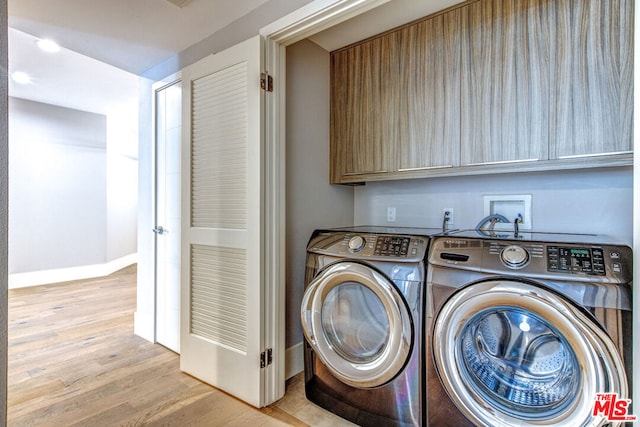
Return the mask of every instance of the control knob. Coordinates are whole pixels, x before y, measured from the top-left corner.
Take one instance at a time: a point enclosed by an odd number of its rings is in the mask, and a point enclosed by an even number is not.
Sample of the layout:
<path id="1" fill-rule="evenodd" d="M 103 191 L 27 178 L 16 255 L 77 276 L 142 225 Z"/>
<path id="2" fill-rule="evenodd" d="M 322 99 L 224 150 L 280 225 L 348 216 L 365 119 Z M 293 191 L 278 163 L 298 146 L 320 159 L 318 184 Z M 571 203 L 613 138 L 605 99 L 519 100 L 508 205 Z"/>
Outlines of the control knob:
<path id="1" fill-rule="evenodd" d="M 515 245 L 510 245 L 503 249 L 500 256 L 504 264 L 511 268 L 520 268 L 524 266 L 528 263 L 529 259 L 529 254 L 527 250 L 519 246 Z"/>
<path id="2" fill-rule="evenodd" d="M 359 236 L 354 236 L 349 240 L 348 245 L 350 251 L 353 252 L 357 252 L 361 251 L 364 247 L 366 243 L 365 239 L 363 237 Z"/>

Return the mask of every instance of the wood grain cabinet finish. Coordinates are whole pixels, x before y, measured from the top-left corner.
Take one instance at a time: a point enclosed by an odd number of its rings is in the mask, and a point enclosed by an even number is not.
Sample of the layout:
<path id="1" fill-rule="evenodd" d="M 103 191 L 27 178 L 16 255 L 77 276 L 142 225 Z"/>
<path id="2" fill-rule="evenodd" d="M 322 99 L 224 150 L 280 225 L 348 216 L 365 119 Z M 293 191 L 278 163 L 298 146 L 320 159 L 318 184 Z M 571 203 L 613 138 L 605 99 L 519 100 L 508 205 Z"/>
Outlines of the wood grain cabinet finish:
<path id="1" fill-rule="evenodd" d="M 552 159 L 566 159 L 614 154 L 630 153 L 633 148 L 632 135 L 633 123 L 633 0 L 592 0 L 586 1 L 558 0 L 553 2 L 556 8 L 556 33 L 552 35 L 556 39 L 554 61 L 554 97 L 552 129 L 550 145 Z"/>
<path id="2" fill-rule="evenodd" d="M 543 0 L 483 0 L 464 8 L 463 41 L 461 114 L 462 118 L 461 165 L 486 165 L 515 162 L 544 160 L 548 158 L 550 90 L 551 65 L 550 61 L 552 41 L 546 31 L 551 28 L 553 1 Z"/>
<path id="3" fill-rule="evenodd" d="M 433 169 L 454 167 L 459 165 L 460 115 L 459 101 L 460 97 L 461 48 L 459 27 L 461 23 L 461 10 L 456 10 L 415 24 L 401 30 L 402 47 L 401 52 L 400 97 L 399 137 L 397 144 L 397 170 L 401 172 L 426 171 Z"/>
<path id="4" fill-rule="evenodd" d="M 387 179 L 397 172 L 426 171 L 457 166 L 459 161 L 460 114 L 459 110 L 461 45 L 459 27 L 462 13 L 456 10 L 397 30 L 346 49 L 331 53 L 331 183 L 352 182 L 375 179 Z"/>
<path id="5" fill-rule="evenodd" d="M 331 183 L 349 183 L 405 178 L 626 165 L 632 164 L 633 66 L 633 0 L 481 0 L 466 2 L 461 6 L 415 22 L 331 54 Z"/>
<path id="6" fill-rule="evenodd" d="M 331 155 L 334 160 L 335 174 L 334 182 L 341 182 L 342 178 L 356 177 L 368 174 L 383 174 L 392 172 L 393 141 L 398 139 L 399 120 L 400 112 L 398 108 L 399 67 L 396 59 L 399 55 L 399 47 L 395 36 L 375 39 L 331 56 Z"/>

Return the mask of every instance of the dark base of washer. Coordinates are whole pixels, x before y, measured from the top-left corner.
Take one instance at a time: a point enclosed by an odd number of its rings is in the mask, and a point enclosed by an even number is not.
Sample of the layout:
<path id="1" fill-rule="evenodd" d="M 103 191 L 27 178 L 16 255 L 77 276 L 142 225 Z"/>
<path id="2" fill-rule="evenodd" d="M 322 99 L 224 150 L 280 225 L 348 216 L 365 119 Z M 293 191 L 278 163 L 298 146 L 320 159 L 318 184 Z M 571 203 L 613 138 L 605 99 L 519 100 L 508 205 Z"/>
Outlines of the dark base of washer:
<path id="1" fill-rule="evenodd" d="M 316 357 L 309 345 L 305 341 L 305 391 L 307 399 L 321 407 L 345 419 L 364 427 L 418 426 L 424 424 L 423 405 L 421 401 L 422 371 L 418 357 L 413 357 L 398 377 L 387 384 L 380 387 L 369 389 L 360 389 L 349 386 L 336 379 Z"/>
<path id="2" fill-rule="evenodd" d="M 444 389 L 439 379 L 431 354 L 431 345 L 428 345 L 428 350 L 426 358 L 427 387 L 426 391 L 427 399 L 427 421 L 426 426 L 435 427 L 474 427 L 474 424 L 467 419 L 454 404 Z M 429 336 L 429 344 L 432 336 Z"/>

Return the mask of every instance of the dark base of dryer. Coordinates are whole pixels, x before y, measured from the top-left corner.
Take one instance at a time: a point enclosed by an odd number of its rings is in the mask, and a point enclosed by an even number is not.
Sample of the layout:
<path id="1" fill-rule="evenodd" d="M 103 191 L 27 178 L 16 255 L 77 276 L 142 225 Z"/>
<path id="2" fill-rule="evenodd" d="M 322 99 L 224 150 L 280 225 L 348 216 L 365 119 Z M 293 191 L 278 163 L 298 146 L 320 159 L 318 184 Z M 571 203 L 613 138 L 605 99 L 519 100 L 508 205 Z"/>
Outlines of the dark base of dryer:
<path id="1" fill-rule="evenodd" d="M 305 342 L 306 361 L 307 365 L 305 369 L 305 391 L 307 399 L 321 407 L 347 420 L 364 427 L 403 427 L 424 425 L 423 405 L 420 398 L 422 394 L 420 390 L 422 383 L 419 379 L 422 374 L 417 358 L 410 360 L 403 373 L 395 380 L 383 386 L 370 389 L 360 389 L 349 386 L 337 380 L 315 356 L 309 346 Z"/>

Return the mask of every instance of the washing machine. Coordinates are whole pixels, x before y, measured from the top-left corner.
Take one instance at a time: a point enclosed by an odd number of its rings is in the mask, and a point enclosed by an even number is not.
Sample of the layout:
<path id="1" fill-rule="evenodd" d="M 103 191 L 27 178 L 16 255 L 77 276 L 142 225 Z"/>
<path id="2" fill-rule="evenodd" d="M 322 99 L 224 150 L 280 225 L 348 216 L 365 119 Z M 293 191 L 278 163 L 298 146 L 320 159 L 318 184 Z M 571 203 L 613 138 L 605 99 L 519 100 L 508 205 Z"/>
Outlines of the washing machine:
<path id="1" fill-rule="evenodd" d="M 632 250 L 624 245 L 614 245 L 599 236 L 537 233 L 520 233 L 515 237 L 504 232 L 491 238 L 470 232 L 432 239 L 428 257 L 426 324 L 426 383 L 427 426 L 586 426 L 617 425 L 634 419 L 630 405 L 632 312 L 631 308 Z"/>
<path id="2" fill-rule="evenodd" d="M 301 307 L 301 318 L 305 341 L 305 396 L 317 405 L 361 426 L 397 426 L 424 425 L 423 315 L 425 280 L 425 262 L 430 233 L 436 233 L 440 230 L 390 229 L 382 227 L 358 227 L 344 230 L 317 230 L 312 236 L 307 248 L 305 290 Z"/>

